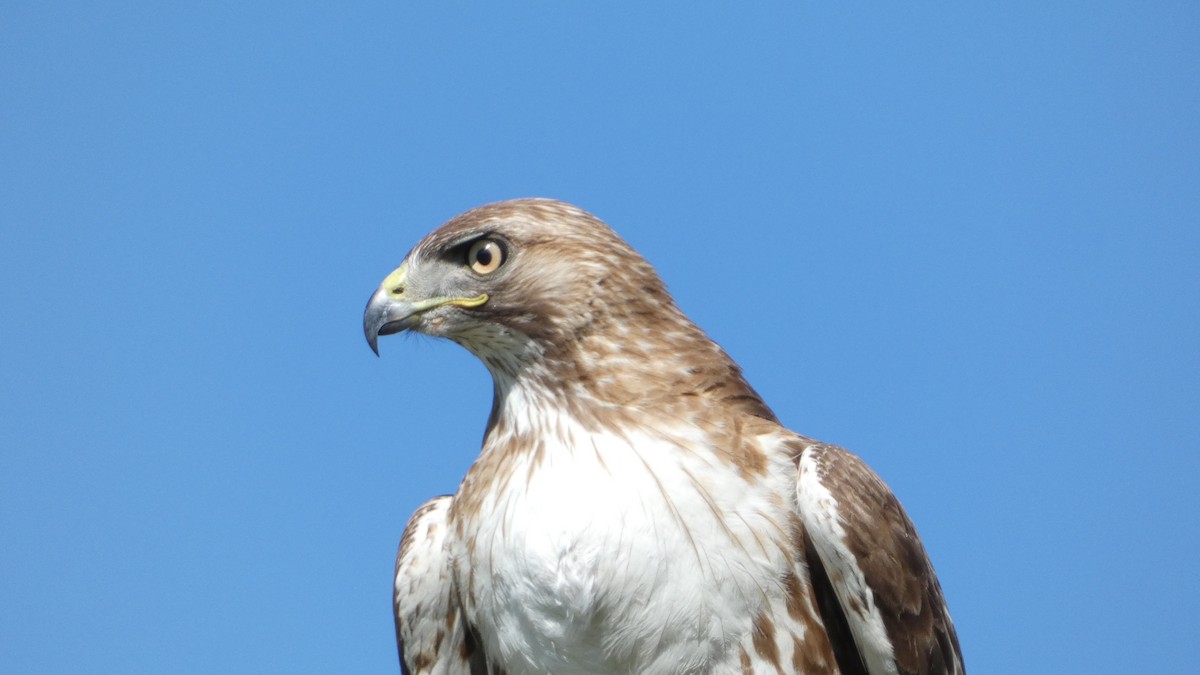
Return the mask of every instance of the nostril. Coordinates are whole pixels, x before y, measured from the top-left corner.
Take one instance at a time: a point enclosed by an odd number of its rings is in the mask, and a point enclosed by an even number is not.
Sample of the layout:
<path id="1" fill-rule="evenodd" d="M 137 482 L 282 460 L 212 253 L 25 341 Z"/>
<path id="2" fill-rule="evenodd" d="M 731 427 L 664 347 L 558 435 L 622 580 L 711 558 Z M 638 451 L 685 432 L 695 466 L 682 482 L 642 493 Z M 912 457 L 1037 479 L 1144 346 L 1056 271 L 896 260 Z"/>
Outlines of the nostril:
<path id="1" fill-rule="evenodd" d="M 397 285 L 390 290 L 390 293 L 394 295 L 402 295 L 406 288 L 402 285 Z"/>

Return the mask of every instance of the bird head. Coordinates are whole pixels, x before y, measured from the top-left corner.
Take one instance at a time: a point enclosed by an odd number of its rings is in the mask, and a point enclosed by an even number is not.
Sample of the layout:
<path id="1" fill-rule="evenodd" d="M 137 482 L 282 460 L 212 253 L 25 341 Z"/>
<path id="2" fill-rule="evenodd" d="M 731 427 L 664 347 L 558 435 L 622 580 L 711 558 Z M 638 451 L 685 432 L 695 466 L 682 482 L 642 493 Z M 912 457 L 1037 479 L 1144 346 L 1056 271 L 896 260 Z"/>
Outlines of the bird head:
<path id="1" fill-rule="evenodd" d="M 514 382 L 526 382 L 557 396 L 586 392 L 591 398 L 621 405 L 646 405 L 649 400 L 671 400 L 679 394 L 697 394 L 735 404 L 758 416 L 773 420 L 773 415 L 744 379 L 737 365 L 678 309 L 653 267 L 602 221 L 575 206 L 547 199 L 522 199 L 484 205 L 455 217 L 422 239 L 374 291 L 363 316 L 367 342 L 378 355 L 378 336 L 408 331 L 455 340 L 481 359 L 492 374 L 499 390 L 507 391 Z"/>
<path id="2" fill-rule="evenodd" d="M 457 341 L 481 358 L 491 369 L 511 370 L 524 361 L 576 343 L 599 325 L 618 319 L 630 327 L 638 318 L 677 312 L 661 280 L 651 266 L 603 222 L 574 206 L 547 199 L 521 199 L 480 206 L 449 221 L 418 242 L 399 267 L 387 276 L 369 300 L 363 317 L 367 342 L 378 355 L 377 337 L 407 330 Z"/>

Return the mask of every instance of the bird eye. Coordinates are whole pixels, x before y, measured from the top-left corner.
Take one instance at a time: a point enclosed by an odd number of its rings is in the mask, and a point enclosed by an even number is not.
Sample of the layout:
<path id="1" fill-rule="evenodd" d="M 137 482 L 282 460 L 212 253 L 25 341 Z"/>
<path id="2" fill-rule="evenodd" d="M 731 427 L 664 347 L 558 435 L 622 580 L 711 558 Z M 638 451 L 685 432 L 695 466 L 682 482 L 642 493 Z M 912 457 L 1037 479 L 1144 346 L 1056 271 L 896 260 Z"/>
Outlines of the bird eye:
<path id="1" fill-rule="evenodd" d="M 504 263 L 504 252 L 502 248 L 495 240 L 483 239 L 472 244 L 467 253 L 467 263 L 475 273 L 484 275 L 492 273 Z"/>

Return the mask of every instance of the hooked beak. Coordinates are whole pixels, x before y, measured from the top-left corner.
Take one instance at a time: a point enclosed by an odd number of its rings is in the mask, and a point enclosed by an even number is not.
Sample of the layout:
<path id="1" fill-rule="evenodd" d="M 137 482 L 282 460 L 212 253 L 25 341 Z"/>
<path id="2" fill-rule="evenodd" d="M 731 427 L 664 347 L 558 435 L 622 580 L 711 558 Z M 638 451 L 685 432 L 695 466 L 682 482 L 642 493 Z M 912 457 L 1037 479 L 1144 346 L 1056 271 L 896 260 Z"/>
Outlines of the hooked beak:
<path id="1" fill-rule="evenodd" d="M 377 341 L 379 336 L 397 333 L 417 326 L 423 313 L 441 306 L 452 305 L 467 308 L 477 307 L 488 301 L 488 294 L 482 294 L 474 298 L 439 297 L 420 299 L 413 298 L 407 293 L 407 262 L 388 275 L 371 297 L 364 311 L 364 331 L 367 342 L 378 357 L 379 353 Z"/>
<path id="2" fill-rule="evenodd" d="M 363 316 L 365 338 L 373 352 L 378 356 L 379 352 L 377 342 L 378 336 L 398 333 L 416 324 L 417 314 L 411 303 L 394 298 L 387 288 L 381 286 L 374 292 L 367 305 Z"/>

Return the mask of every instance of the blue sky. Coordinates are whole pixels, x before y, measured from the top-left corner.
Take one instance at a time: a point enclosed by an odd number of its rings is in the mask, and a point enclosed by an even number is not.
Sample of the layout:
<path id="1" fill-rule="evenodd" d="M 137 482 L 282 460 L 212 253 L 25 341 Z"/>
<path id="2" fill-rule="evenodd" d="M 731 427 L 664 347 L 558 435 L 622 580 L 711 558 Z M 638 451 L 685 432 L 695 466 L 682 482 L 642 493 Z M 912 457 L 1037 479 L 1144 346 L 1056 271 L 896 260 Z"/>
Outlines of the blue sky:
<path id="1" fill-rule="evenodd" d="M 426 339 L 385 338 L 377 360 L 361 338 L 361 310 L 373 289 L 422 235 L 461 210 L 504 197 L 551 196 L 577 203 L 605 219 L 657 266 L 685 310 L 736 358 L 777 413 L 796 431 L 847 446 L 871 462 L 907 504 L 936 562 L 972 673 L 1192 672 L 1197 661 L 1200 370 L 1200 10 L 1191 2 L 996 3 L 992 6 L 662 5 L 327 3 L 8 3 L 0 9 L 0 667 L 10 673 L 396 672 L 388 590 L 394 550 L 407 515 L 428 496 L 452 491 L 476 453 L 492 393 L 485 369 L 463 350 Z"/>

